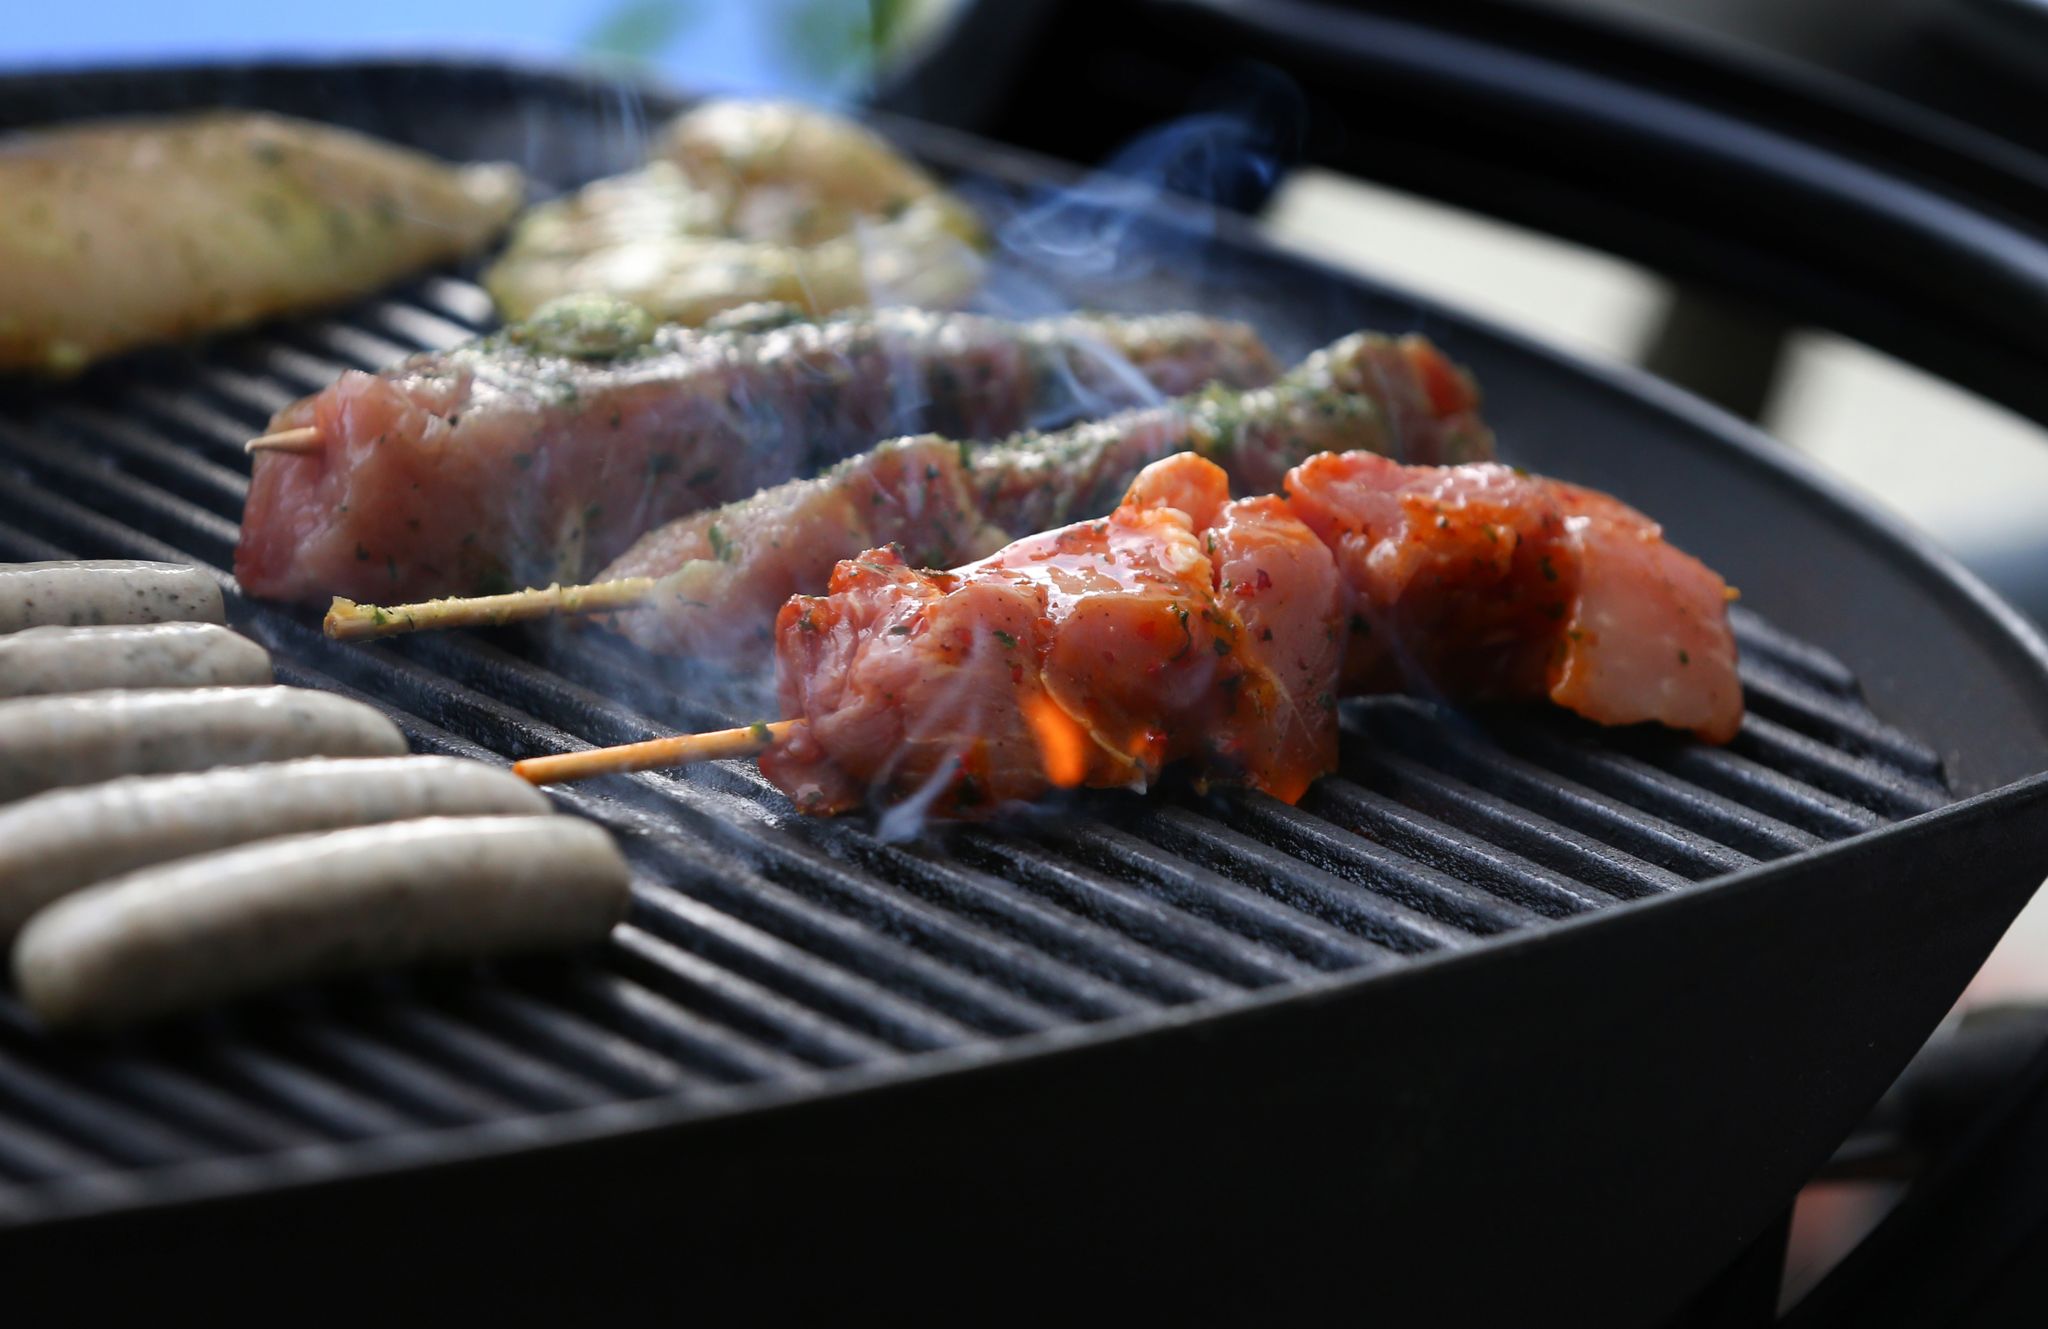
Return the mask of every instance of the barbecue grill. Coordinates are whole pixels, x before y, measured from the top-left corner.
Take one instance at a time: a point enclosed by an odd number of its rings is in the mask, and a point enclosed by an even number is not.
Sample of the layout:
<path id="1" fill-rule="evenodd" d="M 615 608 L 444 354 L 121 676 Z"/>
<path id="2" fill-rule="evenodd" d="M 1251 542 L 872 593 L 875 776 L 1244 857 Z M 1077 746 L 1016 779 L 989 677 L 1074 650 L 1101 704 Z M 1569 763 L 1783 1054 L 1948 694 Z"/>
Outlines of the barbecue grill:
<path id="1" fill-rule="evenodd" d="M 1393 289 L 1274 251 L 1235 218 L 1171 197 L 1118 219 L 1118 244 L 1161 259 L 1083 281 L 1020 252 L 1004 259 L 1047 291 L 1109 309 L 1186 307 L 1248 316 L 1288 356 L 1359 326 L 1424 331 L 1477 372 L 1510 459 L 1601 486 L 1648 511 L 1745 591 L 1737 618 L 1751 718 L 1728 749 L 1514 712 L 1462 714 L 1420 699 L 1353 704 L 1341 768 L 1296 809 L 1253 795 L 1086 796 L 1045 815 L 885 843 L 858 819 L 804 820 L 745 763 L 617 779 L 554 796 L 616 831 L 636 869 L 633 916 L 597 953 L 321 985 L 102 1043 L 52 1039 L 0 995 L 0 1271 L 11 1305 L 126 1306 L 273 1285 L 344 1311 L 695 1312 L 722 1319 L 843 1318 L 852 1305 L 907 1319 L 1011 1319 L 1090 1308 L 1270 1320 L 1350 1302 L 1389 1321 L 1647 1323 L 1741 1256 L 1907 1062 L 2048 867 L 2048 648 L 1967 575 L 1734 420 L 1642 375 L 1591 366 Z M 0 559 L 137 555 L 228 568 L 247 467 L 239 445 L 291 397 L 485 327 L 490 307 L 466 272 L 443 271 L 334 314 L 111 364 L 66 387 L 10 386 L 0 398 Z M 0 125 L 227 102 L 327 118 L 455 158 L 516 158 L 552 186 L 631 166 L 641 125 L 676 109 L 669 97 L 532 69 L 372 62 L 30 76 L 0 83 Z M 346 691 L 390 711 L 419 748 L 496 760 L 737 722 L 604 634 L 548 631 L 330 644 L 307 614 L 231 596 L 233 623 L 273 649 L 282 682 Z M 1016 149 L 905 122 L 890 130 L 1001 216 L 1073 177 Z"/>

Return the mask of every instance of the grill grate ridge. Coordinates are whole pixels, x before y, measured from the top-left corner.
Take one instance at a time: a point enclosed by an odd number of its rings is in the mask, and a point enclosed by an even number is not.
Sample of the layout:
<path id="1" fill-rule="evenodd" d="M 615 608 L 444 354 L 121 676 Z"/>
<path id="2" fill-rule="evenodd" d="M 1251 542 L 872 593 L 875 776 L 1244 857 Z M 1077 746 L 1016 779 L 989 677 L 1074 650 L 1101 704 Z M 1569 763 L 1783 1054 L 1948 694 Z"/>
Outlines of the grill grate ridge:
<path id="1" fill-rule="evenodd" d="M 127 1195 L 151 1167 L 309 1149 L 344 1167 L 352 1142 L 660 1095 L 723 1105 L 748 1086 L 803 1087 L 941 1049 L 1198 1003 L 1333 972 L 1387 967 L 1783 857 L 1947 802 L 1939 755 L 1868 711 L 1853 673 L 1825 653 L 1739 607 L 1735 617 L 1753 715 L 1731 751 L 1521 717 L 1463 716 L 1408 698 L 1347 703 L 1343 768 L 1294 808 L 1255 795 L 1083 796 L 1052 811 L 885 844 L 859 821 L 808 822 L 746 762 L 614 779 L 552 795 L 616 832 L 635 868 L 633 916 L 608 945 L 583 955 L 343 982 L 262 999 L 113 1042 L 55 1043 L 0 993 L 0 1223 L 49 1193 Z M 393 714 L 418 748 L 494 760 L 740 721 L 715 696 L 665 686 L 660 665 L 601 631 L 535 630 L 342 646 L 322 638 L 308 614 L 240 599 L 227 574 L 249 464 L 240 447 L 276 409 L 352 367 L 372 369 L 411 351 L 454 343 L 489 324 L 490 302 L 473 283 L 444 273 L 333 316 L 110 366 L 71 390 L 0 400 L 0 557 L 174 557 L 210 568 L 230 590 L 231 618 L 274 651 L 281 680 L 355 695 Z"/>
<path id="2" fill-rule="evenodd" d="M 509 1042 L 480 1031 L 428 1004 L 400 999 L 382 1001 L 364 1017 L 372 1030 L 412 1055 L 442 1061 L 496 1095 L 526 1111 L 546 1112 L 593 1105 L 611 1098 L 605 1088 L 566 1068 L 553 1065 Z"/>
<path id="3" fill-rule="evenodd" d="M 1083 868 L 1020 836 L 983 835 L 960 841 L 960 857 L 1002 877 L 1006 883 L 1054 905 L 1072 917 L 1098 926 L 1130 942 L 1097 950 L 1113 967 L 1136 961 L 1145 969 L 1130 976 L 1140 982 L 1174 980 L 1196 990 L 1213 991 L 1216 981 L 1253 988 L 1304 976 L 1313 971 L 1286 954 L 1177 908 L 1151 894 L 1131 892 L 1110 876 Z M 1179 972 L 1158 962 L 1168 956 Z"/>
<path id="4" fill-rule="evenodd" d="M 229 520 L 238 521 L 248 487 L 247 476 L 199 456 L 181 443 L 164 441 L 159 431 L 87 407 L 52 412 L 49 418 L 72 439 L 85 445 L 101 444 L 118 463 L 144 481 Z"/>
<path id="5" fill-rule="evenodd" d="M 768 876 L 819 904 L 845 911 L 879 931 L 891 932 L 928 955 L 992 979 L 1007 979 L 1032 999 L 1089 1018 L 1126 1009 L 1117 991 L 1065 957 L 1055 956 L 983 923 L 955 897 L 939 905 L 925 899 L 905 883 L 892 883 L 848 866 L 804 843 L 785 845 L 786 862 L 766 869 Z"/>
<path id="6" fill-rule="evenodd" d="M 1259 841 L 1332 874 L 1400 900 L 1425 914 L 1481 935 L 1528 925 L 1543 917 L 1560 917 L 1592 907 L 1590 899 L 1562 876 L 1454 836 L 1443 826 L 1425 827 L 1427 819 L 1387 800 L 1377 800 L 1378 823 L 1372 838 L 1262 794 L 1250 793 L 1228 798 L 1223 814 L 1228 822 Z"/>
<path id="7" fill-rule="evenodd" d="M 176 1126 L 234 1152 L 254 1152 L 289 1148 L 318 1138 L 251 1100 L 210 1084 L 145 1052 L 112 1057 L 83 1052 L 51 1063 L 123 1103 L 150 1105 Z M 0 1039 L 18 1049 L 39 1039 L 31 1020 L 16 1000 L 0 1000 Z"/>
<path id="8" fill-rule="evenodd" d="M 799 1059 L 817 1066 L 843 1066 L 887 1057 L 892 1050 L 885 1044 L 742 975 L 681 948 L 630 921 L 616 929 L 614 943 L 621 971 L 679 1006 L 722 1027 L 730 1045 L 746 1045 L 751 1055 Z"/>
<path id="9" fill-rule="evenodd" d="M 1590 787 L 1761 860 L 1796 852 L 1822 843 L 1820 837 L 1693 784 L 1623 752 L 1573 743 L 1532 727 L 1516 725 L 1495 731 L 1507 748 L 1557 771 L 1569 774 Z"/>
<path id="10" fill-rule="evenodd" d="M 1284 952 L 1318 969 L 1333 971 L 1382 963 L 1393 947 L 1350 934 L 1287 903 L 1241 885 L 1215 870 L 1161 850 L 1105 821 L 1062 825 L 1050 831 L 1047 839 L 1073 860 L 1101 871 L 1116 873 L 1132 886 L 1238 934 Z M 1429 940 L 1412 934 L 1402 938 L 1409 950 L 1431 949 Z"/>
<path id="11" fill-rule="evenodd" d="M 1433 724 L 1419 706 L 1400 699 L 1377 699 L 1365 708 L 1367 733 L 1406 756 L 1579 831 L 1611 847 L 1694 879 L 1742 869 L 1755 862 L 1752 858 L 1532 762 L 1480 743 L 1457 722 L 1447 725 Z"/>
<path id="12" fill-rule="evenodd" d="M 927 1050 L 967 1041 L 974 1033 L 946 1016 L 921 1008 L 876 983 L 817 962 L 813 957 L 687 896 L 656 887 L 636 894 L 634 920 L 639 926 L 707 962 L 743 976 L 828 1015 L 852 1029 L 904 1051 Z"/>
<path id="13" fill-rule="evenodd" d="M 1126 825 L 1143 840 L 1248 886 L 1285 905 L 1387 949 L 1410 953 L 1455 946 L 1461 941 L 1460 924 L 1445 921 L 1422 906 L 1400 899 L 1404 893 L 1441 906 L 1457 898 L 1451 890 L 1440 888 L 1426 868 L 1408 867 L 1398 879 L 1383 880 L 1378 891 L 1305 860 L 1275 859 L 1260 842 L 1216 820 L 1179 807 L 1144 808 Z M 1510 920 L 1496 909 L 1476 931 L 1503 931 Z"/>

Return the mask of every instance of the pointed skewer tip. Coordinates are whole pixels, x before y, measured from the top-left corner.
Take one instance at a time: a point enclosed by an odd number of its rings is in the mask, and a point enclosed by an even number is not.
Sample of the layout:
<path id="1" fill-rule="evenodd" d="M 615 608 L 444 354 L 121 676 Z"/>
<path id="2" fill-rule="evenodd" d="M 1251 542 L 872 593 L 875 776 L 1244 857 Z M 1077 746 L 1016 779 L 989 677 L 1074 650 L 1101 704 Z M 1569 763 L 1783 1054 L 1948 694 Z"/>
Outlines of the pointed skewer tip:
<path id="1" fill-rule="evenodd" d="M 307 426 L 268 434 L 248 440 L 245 444 L 245 452 L 252 454 L 268 452 L 282 452 L 302 455 L 320 451 L 323 447 L 317 427 Z"/>
<path id="2" fill-rule="evenodd" d="M 706 761 L 757 755 L 785 739 L 797 722 L 787 720 L 703 733 L 681 735 L 641 742 L 526 759 L 514 763 L 514 773 L 536 785 L 572 781 L 614 774 L 668 768 Z"/>

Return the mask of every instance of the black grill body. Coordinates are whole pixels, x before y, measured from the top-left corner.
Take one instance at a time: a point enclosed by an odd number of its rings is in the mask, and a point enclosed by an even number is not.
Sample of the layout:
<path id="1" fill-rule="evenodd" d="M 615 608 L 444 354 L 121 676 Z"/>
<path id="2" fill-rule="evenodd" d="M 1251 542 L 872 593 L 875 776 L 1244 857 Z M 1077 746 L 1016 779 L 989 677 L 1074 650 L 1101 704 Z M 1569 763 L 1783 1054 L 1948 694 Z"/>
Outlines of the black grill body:
<path id="1" fill-rule="evenodd" d="M 600 953 L 299 990 L 109 1043 L 56 1042 L 0 997 L 0 1269 L 16 1304 L 135 1305 L 275 1284 L 318 1311 L 691 1311 L 729 1319 L 818 1318 L 878 1307 L 902 1320 L 1022 1319 L 1089 1308 L 1270 1319 L 1351 1301 L 1392 1321 L 1636 1323 L 1673 1305 L 1761 1231 L 1920 1044 L 2048 866 L 2048 653 L 2018 621 L 1942 558 L 1843 499 L 1743 426 L 1643 377 L 1589 367 L 1397 292 L 1269 250 L 1232 219 L 1170 200 L 1098 218 L 1121 261 L 1084 285 L 1017 252 L 1004 261 L 1048 297 L 1112 308 L 1190 307 L 1247 316 L 1290 356 L 1358 326 L 1424 330 L 1477 372 L 1512 460 L 1614 490 L 1744 587 L 1740 627 L 1753 717 L 1726 751 L 1524 713 L 1458 715 L 1420 700 L 1380 699 L 1350 709 L 1343 769 L 1294 810 L 1254 797 L 1087 798 L 1041 816 L 884 844 L 859 820 L 803 820 L 743 762 L 560 791 L 558 801 L 615 829 L 636 866 L 634 915 Z M 481 293 L 450 272 L 342 311 L 189 350 L 138 355 L 61 389 L 14 385 L 0 398 L 0 557 L 175 556 L 226 569 L 244 476 L 239 444 L 291 396 L 484 325 Z M 504 759 L 740 719 L 603 634 L 562 630 L 338 647 L 302 612 L 235 599 L 233 619 L 276 652 L 283 681 L 348 690 L 392 711 L 420 749 Z M 368 64 L 24 77 L 0 87 L 2 121 L 236 102 L 331 118 L 456 157 L 513 157 L 555 185 L 631 164 L 641 128 L 674 103 L 617 86 L 491 66 Z M 996 146 L 902 125 L 904 141 L 965 180 L 996 217 L 1044 206 L 1061 173 Z"/>

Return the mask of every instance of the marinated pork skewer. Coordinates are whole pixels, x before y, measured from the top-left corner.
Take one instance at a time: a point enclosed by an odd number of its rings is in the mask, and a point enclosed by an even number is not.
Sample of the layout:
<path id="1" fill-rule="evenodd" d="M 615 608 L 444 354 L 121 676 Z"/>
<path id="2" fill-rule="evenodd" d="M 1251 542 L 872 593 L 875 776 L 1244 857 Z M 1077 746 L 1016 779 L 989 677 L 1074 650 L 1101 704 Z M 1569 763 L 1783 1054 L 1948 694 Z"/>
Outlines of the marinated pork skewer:
<path id="1" fill-rule="evenodd" d="M 1078 315 L 1027 323 L 898 309 L 815 321 L 750 315 L 735 331 L 655 326 L 640 310 L 611 301 L 575 300 L 456 350 L 418 355 L 378 375 L 350 371 L 332 386 L 279 412 L 267 437 L 294 441 L 257 454 L 235 561 L 244 591 L 272 599 L 403 599 L 474 593 L 585 577 L 662 522 L 807 474 L 891 436 L 927 428 L 968 439 L 998 437 L 1046 419 L 1121 408 L 1217 382 L 1242 387 L 1269 382 L 1278 371 L 1257 336 L 1243 325 L 1186 314 L 1130 318 Z M 303 429 L 315 429 L 318 446 L 305 452 Z"/>
<path id="2" fill-rule="evenodd" d="M 1455 462 L 1491 456 L 1492 444 L 1471 381 L 1425 340 L 1356 334 L 1312 355 L 1271 388 L 1237 393 L 1215 387 L 1161 407 L 972 450 L 930 435 L 887 443 L 812 480 L 792 482 L 651 531 L 609 567 L 599 583 L 387 608 L 337 600 L 326 619 L 330 636 L 355 638 L 455 626 L 490 626 L 557 613 L 603 613 L 634 607 L 612 624 L 650 650 L 726 658 L 766 647 L 775 610 L 790 594 L 823 590 L 837 561 L 872 546 L 899 543 L 921 564 L 946 567 L 986 554 L 1017 534 L 1108 511 L 1143 465 L 1187 448 L 1218 461 L 1246 490 L 1272 490 L 1290 466 L 1320 451 L 1367 448 L 1417 462 Z"/>
<path id="3" fill-rule="evenodd" d="M 1743 712 L 1723 580 L 1663 540 L 1656 523 L 1609 496 L 1497 466 L 1406 467 L 1368 453 L 1319 455 L 1288 474 L 1285 495 L 1231 502 L 1223 471 L 1191 453 L 1148 466 L 1112 516 L 1032 536 L 952 573 L 916 571 L 891 549 L 840 563 L 827 596 L 792 596 L 776 622 L 783 722 L 527 761 L 514 770 L 537 783 L 751 752 L 803 812 L 831 814 L 874 800 L 905 801 L 936 815 L 975 815 L 1064 786 L 1148 788 L 1169 762 L 1193 761 L 1201 779 L 1249 785 L 1291 802 L 1335 763 L 1338 695 L 1412 684 L 1462 700 L 1549 700 L 1603 724 L 1662 723 L 1719 743 L 1733 737 Z"/>
<path id="4" fill-rule="evenodd" d="M 142 344 L 214 331 L 366 294 L 411 271 L 477 250 L 508 223 L 524 197 L 524 177 L 510 165 L 454 166 L 332 126 L 249 112 L 216 113 L 94 122 L 21 132 L 0 140 L 0 371 L 71 375 L 98 358 Z"/>
<path id="5" fill-rule="evenodd" d="M 793 596 L 778 619 L 776 641 L 785 723 L 690 737 L 676 746 L 695 759 L 758 750 L 763 769 L 808 812 L 836 812 L 859 803 L 869 787 L 942 815 L 971 815 L 1060 786 L 1145 786 L 1168 761 L 1199 760 L 1209 774 L 1293 799 L 1334 761 L 1342 592 L 1330 552 L 1273 497 L 1230 502 L 1224 472 L 1191 453 L 1149 466 L 1111 516 L 1034 535 L 953 573 L 916 572 L 892 550 L 841 563 L 827 596 Z M 519 763 L 514 772 L 537 781 L 672 762 L 660 742 Z M 872 762 L 858 779 L 836 751 L 859 729 Z"/>

